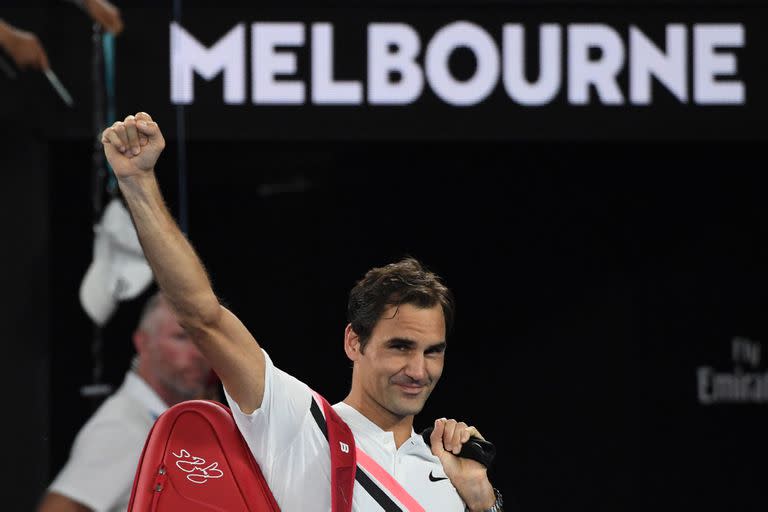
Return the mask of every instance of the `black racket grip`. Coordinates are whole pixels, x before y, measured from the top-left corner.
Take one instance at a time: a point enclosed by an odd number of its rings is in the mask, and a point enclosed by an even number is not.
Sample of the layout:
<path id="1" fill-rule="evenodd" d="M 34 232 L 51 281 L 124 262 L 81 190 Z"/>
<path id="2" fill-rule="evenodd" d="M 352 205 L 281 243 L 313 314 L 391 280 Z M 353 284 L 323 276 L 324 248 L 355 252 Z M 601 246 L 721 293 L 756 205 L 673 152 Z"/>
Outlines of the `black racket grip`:
<path id="1" fill-rule="evenodd" d="M 492 443 L 473 436 L 467 442 L 463 444 L 458 456 L 474 460 L 482 464 L 488 469 L 496 455 L 496 448 Z M 427 445 L 431 446 L 430 437 L 434 427 L 429 427 L 420 433 Z"/>

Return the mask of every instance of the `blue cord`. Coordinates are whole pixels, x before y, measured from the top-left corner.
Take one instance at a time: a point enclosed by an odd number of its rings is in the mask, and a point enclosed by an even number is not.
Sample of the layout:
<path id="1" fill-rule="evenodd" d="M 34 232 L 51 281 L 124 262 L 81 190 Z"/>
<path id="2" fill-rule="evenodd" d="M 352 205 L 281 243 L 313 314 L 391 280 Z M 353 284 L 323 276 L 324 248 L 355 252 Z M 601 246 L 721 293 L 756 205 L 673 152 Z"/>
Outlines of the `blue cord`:
<path id="1" fill-rule="evenodd" d="M 104 62 L 104 80 L 106 92 L 106 117 L 104 126 L 111 126 L 116 120 L 115 93 L 115 61 L 114 57 L 115 51 L 115 38 L 113 34 L 105 32 L 102 36 L 102 42 Z M 109 180 L 107 185 L 107 189 L 109 193 L 114 195 L 117 190 L 117 181 L 113 170 L 107 161 L 106 166 L 109 171 Z"/>

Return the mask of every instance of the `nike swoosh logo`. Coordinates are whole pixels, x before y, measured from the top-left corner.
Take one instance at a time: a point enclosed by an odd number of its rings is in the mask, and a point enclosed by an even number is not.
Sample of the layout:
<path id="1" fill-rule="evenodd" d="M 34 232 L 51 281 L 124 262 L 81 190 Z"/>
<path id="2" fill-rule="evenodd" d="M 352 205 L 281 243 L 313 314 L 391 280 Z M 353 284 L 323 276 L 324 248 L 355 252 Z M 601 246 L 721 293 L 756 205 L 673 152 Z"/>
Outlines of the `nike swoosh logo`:
<path id="1" fill-rule="evenodd" d="M 443 477 L 437 478 L 433 476 L 432 471 L 430 471 L 429 478 L 430 481 L 432 482 L 436 482 L 447 479 L 447 477 Z"/>

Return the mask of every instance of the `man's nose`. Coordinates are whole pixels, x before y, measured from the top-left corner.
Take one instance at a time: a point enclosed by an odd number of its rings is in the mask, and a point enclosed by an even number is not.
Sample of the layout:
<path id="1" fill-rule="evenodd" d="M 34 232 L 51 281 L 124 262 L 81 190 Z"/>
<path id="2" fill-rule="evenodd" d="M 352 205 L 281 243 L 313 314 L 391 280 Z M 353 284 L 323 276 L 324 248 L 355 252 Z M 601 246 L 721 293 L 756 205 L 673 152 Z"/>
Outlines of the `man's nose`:
<path id="1" fill-rule="evenodd" d="M 189 358 L 195 361 L 198 362 L 206 361 L 205 357 L 202 353 L 197 347 L 193 346 L 192 346 L 189 351 Z"/>
<path id="2" fill-rule="evenodd" d="M 423 354 L 418 353 L 409 358 L 406 368 L 406 375 L 415 381 L 423 382 L 427 376 L 425 360 Z"/>

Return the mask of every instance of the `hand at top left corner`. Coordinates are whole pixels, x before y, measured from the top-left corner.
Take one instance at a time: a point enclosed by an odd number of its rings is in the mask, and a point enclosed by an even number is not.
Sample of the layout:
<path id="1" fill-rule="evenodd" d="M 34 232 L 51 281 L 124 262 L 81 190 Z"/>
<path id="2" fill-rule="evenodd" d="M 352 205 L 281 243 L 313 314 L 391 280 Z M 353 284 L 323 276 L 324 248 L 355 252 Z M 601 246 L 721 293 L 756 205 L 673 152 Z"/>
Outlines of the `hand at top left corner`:
<path id="1" fill-rule="evenodd" d="M 107 0 L 84 0 L 84 6 L 91 18 L 105 28 L 109 32 L 115 35 L 119 35 L 123 31 L 124 25 L 121 16 L 120 10 L 114 5 Z"/>
<path id="2" fill-rule="evenodd" d="M 13 59 L 16 65 L 21 69 L 32 69 L 45 70 L 49 68 L 49 61 L 45 50 L 41 42 L 34 33 L 28 32 L 15 27 L 0 19 L 0 48 L 4 49 Z"/>

